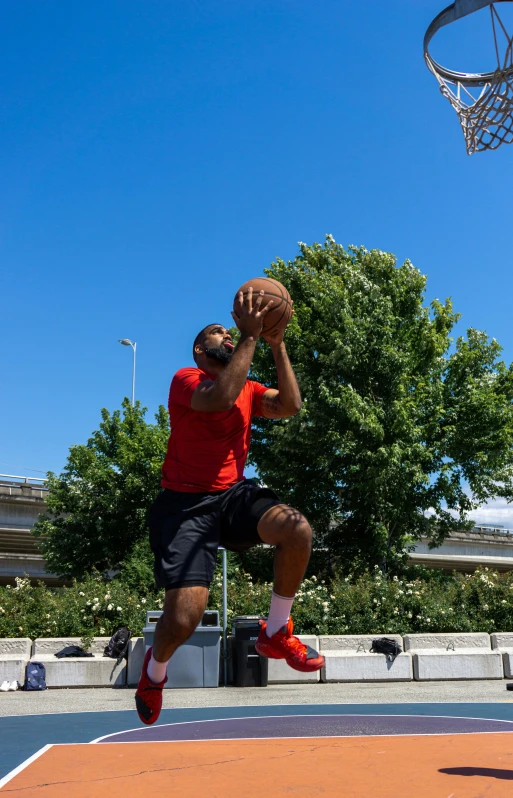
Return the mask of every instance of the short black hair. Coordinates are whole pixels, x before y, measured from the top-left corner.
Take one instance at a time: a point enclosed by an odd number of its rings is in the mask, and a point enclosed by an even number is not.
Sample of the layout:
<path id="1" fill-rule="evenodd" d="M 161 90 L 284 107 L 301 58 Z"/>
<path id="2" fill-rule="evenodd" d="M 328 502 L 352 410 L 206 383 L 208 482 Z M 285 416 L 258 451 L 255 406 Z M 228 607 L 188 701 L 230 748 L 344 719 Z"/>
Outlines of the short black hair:
<path id="1" fill-rule="evenodd" d="M 225 326 L 218 323 L 210 323 L 205 326 L 197 335 L 194 340 L 192 352 L 194 361 L 197 362 L 196 357 L 195 348 L 197 344 L 203 344 L 205 333 L 208 328 L 214 326 Z"/>

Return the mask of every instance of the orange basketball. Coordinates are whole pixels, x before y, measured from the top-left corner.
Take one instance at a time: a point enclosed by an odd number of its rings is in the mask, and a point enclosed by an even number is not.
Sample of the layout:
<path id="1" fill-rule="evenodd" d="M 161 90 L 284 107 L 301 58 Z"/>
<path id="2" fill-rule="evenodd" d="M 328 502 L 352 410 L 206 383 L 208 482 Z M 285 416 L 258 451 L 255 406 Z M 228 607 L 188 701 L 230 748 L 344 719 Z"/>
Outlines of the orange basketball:
<path id="1" fill-rule="evenodd" d="M 292 314 L 292 301 L 290 295 L 285 287 L 278 281 L 271 278 L 258 277 L 243 284 L 237 292 L 234 298 L 234 305 L 238 298 L 239 291 L 243 293 L 244 299 L 246 299 L 249 287 L 253 287 L 253 296 L 255 300 L 261 290 L 265 291 L 262 302 L 262 307 L 272 299 L 273 305 L 266 315 L 262 334 L 272 334 L 285 328 L 289 322 Z"/>

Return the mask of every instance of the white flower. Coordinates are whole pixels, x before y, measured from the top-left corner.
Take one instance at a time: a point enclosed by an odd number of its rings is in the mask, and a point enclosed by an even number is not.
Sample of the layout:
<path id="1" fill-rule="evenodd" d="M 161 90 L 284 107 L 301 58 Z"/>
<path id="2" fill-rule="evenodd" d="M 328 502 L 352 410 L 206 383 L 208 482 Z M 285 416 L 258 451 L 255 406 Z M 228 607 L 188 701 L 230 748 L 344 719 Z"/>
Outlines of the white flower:
<path id="1" fill-rule="evenodd" d="M 314 574 L 311 578 L 311 581 L 316 582 L 317 580 L 316 576 Z"/>
<path id="2" fill-rule="evenodd" d="M 100 607 L 100 605 L 98 604 L 94 604 L 92 607 L 92 611 L 94 612 L 98 610 Z"/>
<path id="3" fill-rule="evenodd" d="M 104 598 L 105 600 L 106 601 L 107 601 L 111 598 L 110 593 L 107 593 Z"/>
<path id="4" fill-rule="evenodd" d="M 336 598 L 335 595 L 330 595 L 330 599 L 334 600 Z"/>
<path id="5" fill-rule="evenodd" d="M 507 601 L 506 600 L 502 600 L 501 603 L 503 604 L 507 604 Z"/>
<path id="6" fill-rule="evenodd" d="M 119 606 L 116 607 L 117 612 L 121 612 L 122 610 L 123 609 Z"/>
<path id="7" fill-rule="evenodd" d="M 431 620 L 428 616 L 428 618 L 426 618 L 426 622 L 429 623 L 431 622 Z"/>
<path id="8" fill-rule="evenodd" d="M 407 593 L 407 595 L 412 595 L 412 590 L 410 589 L 406 591 Z"/>
<path id="9" fill-rule="evenodd" d="M 91 605 L 91 601 L 89 599 L 86 603 L 87 606 L 90 606 Z"/>
<path id="10" fill-rule="evenodd" d="M 329 607 L 329 603 L 326 601 L 322 602 L 322 604 L 323 608 L 327 609 Z"/>
<path id="11" fill-rule="evenodd" d="M 142 604 L 145 604 L 146 603 L 146 599 L 144 598 L 142 598 L 141 601 Z M 238 570 L 237 568 L 236 570 Z"/>
<path id="12" fill-rule="evenodd" d="M 410 612 L 408 612 L 407 617 L 411 619 L 412 617 L 412 613 Z"/>
<path id="13" fill-rule="evenodd" d="M 373 600 L 373 603 L 377 604 L 379 603 L 377 599 L 375 597 Z"/>
<path id="14" fill-rule="evenodd" d="M 100 634 L 104 635 L 103 634 L 105 633 L 105 629 L 102 627 L 101 626 L 99 630 Z"/>
<path id="15" fill-rule="evenodd" d="M 416 619 L 422 620 L 422 616 L 420 615 L 415 616 L 418 618 Z"/>
<path id="16" fill-rule="evenodd" d="M 489 608 L 490 607 L 486 604 L 483 605 L 483 610 L 487 611 Z"/>
<path id="17" fill-rule="evenodd" d="M 80 594 L 78 595 L 83 597 L 85 594 L 83 591 L 81 591 L 78 593 Z"/>
<path id="18" fill-rule="evenodd" d="M 394 608 L 394 614 L 398 614 L 399 612 L 398 608 Z"/>
<path id="19" fill-rule="evenodd" d="M 99 599 L 97 598 L 93 598 L 93 601 L 95 604 L 99 602 Z"/>
<path id="20" fill-rule="evenodd" d="M 305 600 L 301 597 L 296 600 L 300 603 L 303 603 L 304 601 Z"/>
<path id="21" fill-rule="evenodd" d="M 19 626 L 21 627 L 17 627 L 19 628 L 19 631 L 23 631 L 23 627 Z"/>
<path id="22" fill-rule="evenodd" d="M 113 605 L 112 604 L 108 604 L 107 609 L 109 611 L 111 611 L 113 609 Z"/>
<path id="23" fill-rule="evenodd" d="M 138 604 L 136 605 L 136 609 L 140 609 L 140 606 L 142 605 Z"/>
<path id="24" fill-rule="evenodd" d="M 50 617 L 50 614 L 46 614 L 46 618 L 49 619 L 50 619 L 51 615 Z"/>

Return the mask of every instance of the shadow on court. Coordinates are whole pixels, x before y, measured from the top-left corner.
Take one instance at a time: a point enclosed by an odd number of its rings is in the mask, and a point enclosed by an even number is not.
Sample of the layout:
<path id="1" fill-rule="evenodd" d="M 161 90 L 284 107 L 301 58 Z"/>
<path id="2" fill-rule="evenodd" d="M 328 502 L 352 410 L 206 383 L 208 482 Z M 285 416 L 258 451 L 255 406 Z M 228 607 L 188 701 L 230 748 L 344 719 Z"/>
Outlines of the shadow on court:
<path id="1" fill-rule="evenodd" d="M 513 770 L 478 767 L 454 767 L 452 768 L 443 768 L 438 771 L 441 773 L 458 776 L 479 776 L 513 781 Z"/>

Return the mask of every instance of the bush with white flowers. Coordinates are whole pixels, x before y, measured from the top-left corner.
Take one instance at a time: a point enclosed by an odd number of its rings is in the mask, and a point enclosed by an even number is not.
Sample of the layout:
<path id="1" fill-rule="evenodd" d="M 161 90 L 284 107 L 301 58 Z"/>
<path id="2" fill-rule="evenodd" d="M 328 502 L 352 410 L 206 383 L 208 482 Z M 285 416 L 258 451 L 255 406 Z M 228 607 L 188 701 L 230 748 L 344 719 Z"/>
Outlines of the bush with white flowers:
<path id="1" fill-rule="evenodd" d="M 417 567 L 408 570 L 405 575 L 387 577 L 378 569 L 355 576 L 341 576 L 328 581 L 312 575 L 302 582 L 292 609 L 297 632 L 320 634 L 357 634 L 433 632 L 513 631 L 513 573 L 501 574 L 483 568 L 470 575 L 450 575 Z M 140 635 L 145 624 L 146 610 L 163 609 L 164 591 L 135 589 L 118 578 L 106 583 L 97 575 L 91 575 L 82 582 L 56 589 L 42 585 L 32 586 L 27 578 L 18 578 L 14 586 L 0 587 L 0 637 L 49 637 L 72 636 L 88 639 L 94 636 L 109 636 L 122 625 L 128 626 L 135 635 Z M 229 568 L 228 591 L 228 625 L 236 615 L 268 615 L 272 583 L 257 580 L 241 567 L 232 563 Z M 222 610 L 222 574 L 218 566 L 210 589 L 209 608 Z"/>

